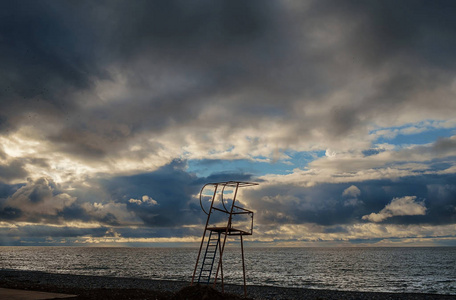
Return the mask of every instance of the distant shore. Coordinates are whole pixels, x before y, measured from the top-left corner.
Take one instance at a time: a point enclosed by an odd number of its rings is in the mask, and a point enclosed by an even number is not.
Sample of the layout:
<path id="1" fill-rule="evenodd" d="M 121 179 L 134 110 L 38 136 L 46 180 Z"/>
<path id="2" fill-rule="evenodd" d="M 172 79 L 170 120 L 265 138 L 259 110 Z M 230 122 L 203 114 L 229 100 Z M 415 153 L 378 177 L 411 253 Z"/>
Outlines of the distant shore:
<path id="1" fill-rule="evenodd" d="M 140 299 L 171 299 L 176 292 L 190 284 L 188 282 L 163 280 L 155 280 L 131 278 L 110 277 L 56 274 L 34 271 L 0 270 L 0 287 L 18 289 L 44 291 L 82 295 L 75 299 L 98 299 L 102 297 L 106 299 Z M 268 286 L 247 286 L 248 298 L 259 299 L 304 299 L 308 300 L 345 299 L 364 299 L 368 300 L 395 299 L 456 299 L 456 295 L 419 294 L 415 293 L 389 293 L 367 292 L 341 291 L 313 289 L 272 287 Z M 243 287 L 234 285 L 226 285 L 226 291 L 238 295 L 243 295 Z"/>

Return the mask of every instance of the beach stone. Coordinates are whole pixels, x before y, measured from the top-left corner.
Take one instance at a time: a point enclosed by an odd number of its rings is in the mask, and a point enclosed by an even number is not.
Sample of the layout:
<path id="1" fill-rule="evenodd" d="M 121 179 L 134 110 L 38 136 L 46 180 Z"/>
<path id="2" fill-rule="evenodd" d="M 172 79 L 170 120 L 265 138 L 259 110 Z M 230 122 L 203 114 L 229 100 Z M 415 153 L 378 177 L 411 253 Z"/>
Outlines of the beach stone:
<path id="1" fill-rule="evenodd" d="M 174 297 L 175 300 L 237 300 L 246 299 L 233 294 L 223 293 L 217 290 L 210 286 L 197 284 L 197 285 L 185 287 L 176 293 Z"/>

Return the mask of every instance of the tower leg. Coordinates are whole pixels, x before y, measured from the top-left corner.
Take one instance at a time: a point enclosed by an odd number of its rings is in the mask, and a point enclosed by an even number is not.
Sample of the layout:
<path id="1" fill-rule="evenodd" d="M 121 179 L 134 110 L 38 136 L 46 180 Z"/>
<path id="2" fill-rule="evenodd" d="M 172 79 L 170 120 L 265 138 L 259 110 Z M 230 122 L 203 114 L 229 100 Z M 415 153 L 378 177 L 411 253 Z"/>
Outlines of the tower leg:
<path id="1" fill-rule="evenodd" d="M 224 292 L 224 282 L 223 267 L 223 263 L 220 264 L 221 278 L 222 288 L 222 292 Z M 223 252 L 222 251 L 220 240 L 220 236 L 221 234 L 219 231 L 219 253 Z"/>
<path id="2" fill-rule="evenodd" d="M 244 255 L 243 242 L 243 236 L 241 233 L 240 237 L 241 245 L 242 260 L 243 274 L 244 292 L 244 296 L 246 299 L 247 295 L 246 284 L 245 267 Z"/>
<path id="3" fill-rule="evenodd" d="M 225 232 L 224 238 L 223 239 L 223 243 L 221 246 L 221 248 L 219 256 L 219 261 L 214 281 L 213 287 L 215 288 L 216 286 L 217 281 L 220 269 L 222 269 L 222 264 L 223 254 L 225 246 L 228 233 L 228 228 Z M 223 269 L 222 272 L 222 290 L 224 289 L 223 278 Z"/>

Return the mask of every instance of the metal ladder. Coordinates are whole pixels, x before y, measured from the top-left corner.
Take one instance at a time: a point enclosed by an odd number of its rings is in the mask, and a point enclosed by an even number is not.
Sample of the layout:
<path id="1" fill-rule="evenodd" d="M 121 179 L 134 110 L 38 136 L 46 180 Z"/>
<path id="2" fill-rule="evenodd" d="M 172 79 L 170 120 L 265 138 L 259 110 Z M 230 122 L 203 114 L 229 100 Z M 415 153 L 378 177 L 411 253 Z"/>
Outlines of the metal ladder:
<path id="1" fill-rule="evenodd" d="M 200 272 L 199 271 L 198 283 L 210 284 L 211 275 L 212 273 L 213 267 L 218 249 L 220 244 L 220 232 L 216 233 L 217 232 L 210 231 L 209 238 L 207 242 L 206 248 L 202 262 Z M 214 232 L 214 237 L 213 235 Z"/>

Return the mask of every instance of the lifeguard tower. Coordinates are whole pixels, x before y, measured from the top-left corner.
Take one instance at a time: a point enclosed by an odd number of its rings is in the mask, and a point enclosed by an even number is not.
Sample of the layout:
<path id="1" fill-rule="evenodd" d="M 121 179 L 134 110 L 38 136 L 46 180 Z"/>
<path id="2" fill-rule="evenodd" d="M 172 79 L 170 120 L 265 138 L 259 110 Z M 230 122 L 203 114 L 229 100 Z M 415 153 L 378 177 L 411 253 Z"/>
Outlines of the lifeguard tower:
<path id="1" fill-rule="evenodd" d="M 257 183 L 238 181 L 226 181 L 228 182 L 209 183 L 203 186 L 200 193 L 200 204 L 202 209 L 207 216 L 207 219 L 203 235 L 192 278 L 191 286 L 196 282 L 202 284 L 212 284 L 215 288 L 220 274 L 222 290 L 224 292 L 223 261 L 223 255 L 225 248 L 226 241 L 229 236 L 240 236 L 244 289 L 244 296 L 246 296 L 246 284 L 243 239 L 243 235 L 252 235 L 253 231 L 253 211 L 249 210 L 238 205 L 237 197 L 239 188 L 258 185 Z M 215 261 L 218 261 L 216 271 L 214 268 Z"/>

